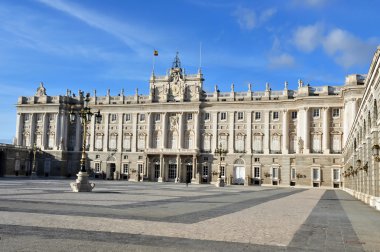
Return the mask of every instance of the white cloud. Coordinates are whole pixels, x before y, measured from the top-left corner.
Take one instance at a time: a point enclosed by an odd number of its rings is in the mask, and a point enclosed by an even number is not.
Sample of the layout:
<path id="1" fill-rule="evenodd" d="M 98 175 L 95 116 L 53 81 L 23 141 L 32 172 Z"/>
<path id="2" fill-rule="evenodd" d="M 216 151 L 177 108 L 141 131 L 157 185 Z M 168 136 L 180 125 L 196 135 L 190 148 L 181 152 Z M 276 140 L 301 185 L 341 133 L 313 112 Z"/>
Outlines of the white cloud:
<path id="1" fill-rule="evenodd" d="M 325 51 L 328 56 L 334 59 L 337 64 L 346 68 L 356 65 L 367 64 L 376 48 L 376 42 L 374 39 L 364 40 L 355 36 L 348 31 L 336 28 L 326 32 L 324 28 L 319 22 L 313 25 L 298 27 L 294 33 L 292 41 L 298 50 L 309 53 L 320 47 Z"/>
<path id="2" fill-rule="evenodd" d="M 269 20 L 270 18 L 276 14 L 277 10 L 274 8 L 267 9 L 257 14 L 254 10 L 247 8 L 239 6 L 233 13 L 233 14 L 237 19 L 237 21 L 241 28 L 247 30 L 251 30 L 263 24 Z"/>
<path id="3" fill-rule="evenodd" d="M 269 8 L 271 9 L 267 9 L 263 11 L 260 15 L 259 19 L 260 23 L 262 23 L 266 22 L 273 16 L 277 13 L 277 10 L 274 8 Z"/>
<path id="4" fill-rule="evenodd" d="M 364 41 L 356 37 L 352 34 L 344 30 L 340 29 L 334 29 L 328 33 L 323 42 L 323 47 L 327 54 L 334 58 L 335 61 L 340 65 L 347 68 L 354 65 L 358 65 L 368 63 L 376 48 L 376 43 L 372 40 Z"/>
<path id="5" fill-rule="evenodd" d="M 285 53 L 283 53 L 278 55 L 272 56 L 269 59 L 269 66 L 272 68 L 288 68 L 294 66 L 295 62 L 294 58 L 292 55 Z"/>
<path id="6" fill-rule="evenodd" d="M 154 44 L 155 38 L 153 38 L 152 32 L 148 31 L 142 27 L 141 27 L 136 24 L 131 25 L 131 24 L 122 23 L 104 15 L 94 12 L 71 3 L 64 2 L 60 0 L 37 0 L 40 2 L 50 7 L 63 12 L 82 21 L 87 24 L 93 27 L 104 31 L 122 40 L 132 50 L 136 52 L 141 52 L 146 51 L 146 47 L 153 48 L 152 44 Z"/>
<path id="7" fill-rule="evenodd" d="M 293 39 L 293 41 L 298 49 L 305 52 L 310 52 L 314 50 L 317 46 L 319 46 L 323 38 L 323 29 L 322 25 L 321 25 L 317 23 L 317 24 L 306 26 L 298 27 L 294 34 Z"/>
<path id="8" fill-rule="evenodd" d="M 293 4 L 299 6 L 315 7 L 321 7 L 328 3 L 328 1 L 326 0 L 293 0 Z"/>
<path id="9" fill-rule="evenodd" d="M 237 21 L 241 28 L 244 29 L 251 30 L 256 27 L 257 23 L 256 19 L 256 15 L 254 11 L 247 8 L 246 8 L 239 6 L 233 13 L 234 16 L 237 17 Z"/>

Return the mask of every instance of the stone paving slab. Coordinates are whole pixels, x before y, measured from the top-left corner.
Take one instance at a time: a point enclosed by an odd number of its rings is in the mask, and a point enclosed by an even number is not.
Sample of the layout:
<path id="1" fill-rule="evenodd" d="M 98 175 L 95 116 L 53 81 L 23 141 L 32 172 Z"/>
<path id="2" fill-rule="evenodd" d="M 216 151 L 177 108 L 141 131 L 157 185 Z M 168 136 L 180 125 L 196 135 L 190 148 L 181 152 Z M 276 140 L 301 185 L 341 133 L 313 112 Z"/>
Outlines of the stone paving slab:
<path id="1" fill-rule="evenodd" d="M 35 181 L 11 180 L 0 180 L 0 250 L 11 251 L 154 251 L 373 251 L 379 250 L 380 224 L 380 214 L 342 191 L 337 190 L 231 186 L 224 188 L 217 188 L 211 185 L 190 185 L 187 189 L 183 184 L 157 183 L 138 183 L 111 181 L 97 181 L 97 187 L 93 193 L 68 193 L 68 180 Z"/>

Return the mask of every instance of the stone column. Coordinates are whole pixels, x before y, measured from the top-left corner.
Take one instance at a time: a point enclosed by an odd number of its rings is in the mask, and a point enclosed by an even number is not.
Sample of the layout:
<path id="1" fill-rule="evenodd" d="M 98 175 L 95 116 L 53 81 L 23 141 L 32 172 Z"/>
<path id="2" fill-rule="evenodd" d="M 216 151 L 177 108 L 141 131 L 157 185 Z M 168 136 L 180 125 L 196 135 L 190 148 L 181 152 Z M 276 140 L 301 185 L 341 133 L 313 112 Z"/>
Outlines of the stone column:
<path id="1" fill-rule="evenodd" d="M 137 113 L 133 113 L 132 116 L 132 134 L 131 145 L 132 143 L 131 150 L 132 152 L 136 152 L 137 148 L 138 134 L 137 136 L 138 131 L 137 126 L 137 120 L 138 118 Z"/>
<path id="2" fill-rule="evenodd" d="M 162 144 L 161 148 L 165 149 L 167 145 L 166 146 L 167 134 L 167 114 L 166 112 L 162 114 L 162 135 L 161 135 L 162 137 L 161 146 Z"/>
<path id="3" fill-rule="evenodd" d="M 178 148 L 181 149 L 183 148 L 183 130 L 184 132 L 183 127 L 183 112 L 180 112 L 179 115 L 179 124 L 178 141 Z"/>
<path id="4" fill-rule="evenodd" d="M 235 112 L 233 111 L 229 113 L 229 131 L 228 148 L 228 153 L 234 153 L 234 120 Z"/>
<path id="5" fill-rule="evenodd" d="M 96 118 L 94 115 L 93 117 L 90 124 L 90 144 L 89 142 L 90 146 L 89 151 L 94 151 L 95 147 L 95 132 L 96 122 Z"/>
<path id="6" fill-rule="evenodd" d="M 58 112 L 55 116 L 55 139 L 54 150 L 59 150 L 60 140 L 60 112 Z"/>
<path id="7" fill-rule="evenodd" d="M 247 126 L 247 130 L 246 147 L 246 152 L 247 154 L 251 154 L 252 152 L 252 111 L 248 111 L 247 114 L 247 120 L 246 122 Z"/>
<path id="8" fill-rule="evenodd" d="M 150 149 L 152 145 L 152 114 L 154 113 L 148 112 L 147 123 L 147 149 Z"/>
<path id="9" fill-rule="evenodd" d="M 108 147 L 109 131 L 109 113 L 105 113 L 104 116 L 105 121 L 104 128 L 104 137 L 103 148 L 103 152 L 108 152 Z"/>
<path id="10" fill-rule="evenodd" d="M 15 144 L 19 146 L 23 145 L 23 134 L 24 122 L 23 124 L 24 118 L 24 114 L 18 113 L 17 113 L 16 130 L 16 135 L 17 137 L 16 142 Z"/>
<path id="11" fill-rule="evenodd" d="M 288 114 L 289 114 L 287 110 L 283 110 L 283 114 L 282 131 L 282 154 L 288 154 L 289 138 L 289 131 L 288 118 Z"/>
<path id="12" fill-rule="evenodd" d="M 269 142 L 270 140 L 270 116 L 271 112 L 269 111 L 265 111 L 264 114 L 264 131 L 263 144 L 263 148 L 264 154 L 269 154 L 269 150 L 270 146 Z"/>
<path id="13" fill-rule="evenodd" d="M 164 170 L 164 161 L 163 154 L 160 154 L 160 175 L 158 179 L 158 182 L 163 182 Z"/>
<path id="14" fill-rule="evenodd" d="M 323 108 L 323 134 L 322 145 L 322 149 L 324 154 L 329 154 L 330 152 L 330 126 L 329 128 L 330 120 L 330 115 L 329 111 L 330 111 L 328 107 L 324 107 L 326 108 Z"/>
<path id="15" fill-rule="evenodd" d="M 35 123 L 36 118 L 36 114 L 34 113 L 33 112 L 30 116 L 30 142 L 29 146 L 32 147 L 34 146 L 35 140 L 35 127 L 36 121 Z"/>
<path id="16" fill-rule="evenodd" d="M 194 114 L 194 126 L 195 134 L 194 138 L 195 142 L 195 149 L 199 150 L 200 148 L 200 136 L 199 127 L 200 129 L 199 124 L 199 118 L 200 114 L 199 111 L 196 111 Z"/>
<path id="17" fill-rule="evenodd" d="M 50 136 L 46 133 L 48 133 L 47 128 L 48 118 L 48 114 L 46 113 L 44 113 L 43 118 L 43 122 L 42 139 L 42 147 L 41 145 L 42 150 L 45 150 L 47 147 L 47 138 Z"/>
<path id="18" fill-rule="evenodd" d="M 177 165 L 176 170 L 176 174 L 175 183 L 178 183 L 180 180 L 180 173 L 179 175 L 180 171 L 180 167 L 181 165 L 180 161 L 180 157 L 177 153 L 176 159 L 176 163 Z"/>
<path id="19" fill-rule="evenodd" d="M 196 155 L 193 155 L 192 162 L 193 166 L 192 177 L 192 183 L 194 180 L 194 182 L 196 181 L 197 167 L 197 159 Z"/>
<path id="20" fill-rule="evenodd" d="M 303 130 L 304 136 L 304 146 L 303 153 L 305 154 L 309 154 L 310 152 L 310 121 L 309 108 L 304 108 L 304 132 Z"/>
<path id="21" fill-rule="evenodd" d="M 218 112 L 215 112 L 211 115 L 213 116 L 212 120 L 213 124 L 213 128 L 212 143 L 211 150 L 212 152 L 217 148 L 218 144 Z M 210 168 L 211 170 L 211 167 Z"/>
<path id="22" fill-rule="evenodd" d="M 60 130 L 59 149 L 62 150 L 67 150 L 67 128 L 69 128 L 69 126 L 67 123 L 66 113 L 65 111 L 61 111 L 60 122 Z"/>
<path id="23" fill-rule="evenodd" d="M 118 129 L 117 142 L 117 146 L 118 152 L 123 152 L 122 146 L 123 140 L 123 115 L 124 114 L 120 113 L 118 115 Z"/>
<path id="24" fill-rule="evenodd" d="M 75 124 L 76 128 L 75 133 L 76 134 L 75 141 L 74 151 L 80 151 L 81 145 L 81 134 L 82 136 L 81 128 L 81 124 L 79 116 L 77 114 L 76 122 L 75 120 L 76 126 Z"/>

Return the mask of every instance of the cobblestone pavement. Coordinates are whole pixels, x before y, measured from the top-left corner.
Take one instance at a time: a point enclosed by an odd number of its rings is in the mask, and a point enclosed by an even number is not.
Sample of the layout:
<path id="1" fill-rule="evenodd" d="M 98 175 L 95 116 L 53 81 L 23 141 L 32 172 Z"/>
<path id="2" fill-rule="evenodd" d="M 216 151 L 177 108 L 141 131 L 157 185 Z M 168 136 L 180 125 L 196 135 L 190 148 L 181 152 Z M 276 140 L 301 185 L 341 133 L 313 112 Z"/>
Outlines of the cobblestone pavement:
<path id="1" fill-rule="evenodd" d="M 0 179 L 0 251 L 380 251 L 380 213 L 340 190 L 264 187 L 229 186 L 224 188 L 217 188 L 212 185 L 191 185 L 187 188 L 184 184 L 113 181 L 95 181 L 96 187 L 92 193 L 71 193 L 68 180 L 46 180 Z"/>

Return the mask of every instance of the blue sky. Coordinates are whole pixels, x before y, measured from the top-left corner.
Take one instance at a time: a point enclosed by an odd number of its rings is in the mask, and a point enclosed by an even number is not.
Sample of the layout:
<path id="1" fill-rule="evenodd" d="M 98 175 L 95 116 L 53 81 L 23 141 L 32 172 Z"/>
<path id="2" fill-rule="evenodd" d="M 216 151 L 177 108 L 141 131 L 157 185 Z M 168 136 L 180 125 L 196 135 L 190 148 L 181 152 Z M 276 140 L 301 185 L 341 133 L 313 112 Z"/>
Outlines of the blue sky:
<path id="1" fill-rule="evenodd" d="M 256 1 L 252 0 L 225 1 L 221 0 L 207 1 L 201 0 L 153 1 L 37 0 L 1 0 L 0 8 L 0 142 L 9 141 L 14 137 L 16 116 L 15 106 L 18 96 L 33 96 L 40 81 L 44 81 L 48 95 L 64 95 L 67 88 L 76 92 L 80 89 L 90 93 L 96 88 L 98 95 L 105 95 L 107 89 L 111 88 L 111 95 L 117 95 L 123 87 L 126 94 L 134 93 L 135 88 L 139 88 L 139 93 L 148 94 L 148 80 L 152 70 L 153 50 L 157 49 L 160 55 L 156 58 L 155 73 L 163 76 L 170 67 L 177 50 L 186 73 L 196 73 L 200 63 L 199 48 L 202 43 L 202 68 L 205 78 L 204 89 L 211 92 L 216 83 L 222 91 L 229 91 L 232 82 L 236 91 L 246 91 L 248 82 L 253 84 L 253 90 L 264 90 L 267 81 L 272 89 L 282 89 L 285 81 L 289 81 L 289 87 L 295 89 L 299 78 L 314 86 L 343 84 L 345 76 L 352 73 L 367 73 L 372 56 L 380 40 L 380 32 L 376 27 L 380 22 L 379 1 L 319 0 Z"/>

